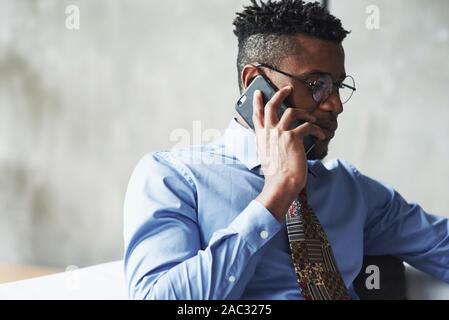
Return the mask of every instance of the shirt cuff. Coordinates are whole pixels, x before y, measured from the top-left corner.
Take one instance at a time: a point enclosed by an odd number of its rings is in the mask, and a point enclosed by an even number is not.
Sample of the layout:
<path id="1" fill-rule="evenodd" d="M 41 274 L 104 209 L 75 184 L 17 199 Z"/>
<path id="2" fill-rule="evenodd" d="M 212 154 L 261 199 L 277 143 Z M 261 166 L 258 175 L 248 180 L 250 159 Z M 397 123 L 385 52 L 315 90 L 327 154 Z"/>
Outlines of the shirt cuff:
<path id="1" fill-rule="evenodd" d="M 253 251 L 256 251 L 269 241 L 280 231 L 283 226 L 283 224 L 278 221 L 262 204 L 255 200 L 252 200 L 249 204 L 233 221 L 229 226 L 229 228 L 238 232 Z"/>

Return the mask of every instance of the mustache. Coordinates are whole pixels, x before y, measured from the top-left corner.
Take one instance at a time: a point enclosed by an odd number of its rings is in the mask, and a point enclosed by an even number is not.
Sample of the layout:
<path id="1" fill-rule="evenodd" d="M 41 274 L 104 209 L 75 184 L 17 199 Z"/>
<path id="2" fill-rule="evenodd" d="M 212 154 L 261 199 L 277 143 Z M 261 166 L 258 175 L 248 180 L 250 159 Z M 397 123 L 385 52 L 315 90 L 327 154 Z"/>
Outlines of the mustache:
<path id="1" fill-rule="evenodd" d="M 327 129 L 331 131 L 335 131 L 338 127 L 338 122 L 336 117 L 331 117 L 333 118 L 322 119 L 318 119 L 314 124 L 322 128 Z"/>

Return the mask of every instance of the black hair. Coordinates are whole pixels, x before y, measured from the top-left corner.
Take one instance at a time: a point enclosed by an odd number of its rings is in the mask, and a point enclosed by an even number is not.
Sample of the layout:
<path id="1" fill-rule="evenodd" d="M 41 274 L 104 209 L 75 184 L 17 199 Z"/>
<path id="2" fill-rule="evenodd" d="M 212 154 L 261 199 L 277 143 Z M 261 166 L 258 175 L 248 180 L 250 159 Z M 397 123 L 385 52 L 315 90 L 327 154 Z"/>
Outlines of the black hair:
<path id="1" fill-rule="evenodd" d="M 318 2 L 305 2 L 301 0 L 282 0 L 274 2 L 270 0 L 266 2 L 260 1 L 259 5 L 256 0 L 251 0 L 252 5 L 245 6 L 242 12 L 237 12 L 233 23 L 235 27 L 234 32 L 238 39 L 238 47 L 237 66 L 240 90 L 244 89 L 240 77 L 240 73 L 245 65 L 254 62 L 266 63 L 278 68 L 284 57 L 292 54 L 298 49 L 296 44 L 291 40 L 292 36 L 302 34 L 337 43 L 341 43 L 349 32 L 343 28 L 339 19 L 332 15 Z"/>

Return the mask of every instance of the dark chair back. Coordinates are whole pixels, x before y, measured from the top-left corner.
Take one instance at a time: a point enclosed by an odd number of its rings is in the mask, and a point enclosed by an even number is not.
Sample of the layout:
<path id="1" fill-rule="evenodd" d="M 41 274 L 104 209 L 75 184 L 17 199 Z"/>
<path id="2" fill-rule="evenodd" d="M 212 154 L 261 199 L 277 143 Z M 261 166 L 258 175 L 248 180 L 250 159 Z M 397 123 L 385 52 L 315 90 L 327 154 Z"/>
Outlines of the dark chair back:
<path id="1" fill-rule="evenodd" d="M 354 285 L 355 290 L 362 300 L 402 300 L 406 299 L 406 290 L 405 267 L 401 260 L 392 256 L 365 256 L 362 269 L 355 280 Z M 379 289 L 373 288 L 369 289 L 366 285 L 366 282 L 372 283 L 372 278 L 368 278 L 375 273 L 368 268 L 369 273 L 366 268 L 371 265 L 377 266 L 379 271 Z"/>

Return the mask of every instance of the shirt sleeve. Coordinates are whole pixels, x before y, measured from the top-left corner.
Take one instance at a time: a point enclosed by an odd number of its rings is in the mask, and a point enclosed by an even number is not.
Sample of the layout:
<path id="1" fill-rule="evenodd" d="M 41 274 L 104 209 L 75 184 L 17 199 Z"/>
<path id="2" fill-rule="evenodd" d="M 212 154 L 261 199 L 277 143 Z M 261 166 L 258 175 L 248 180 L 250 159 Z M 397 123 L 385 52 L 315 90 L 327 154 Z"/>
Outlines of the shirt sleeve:
<path id="1" fill-rule="evenodd" d="M 448 219 L 427 213 L 417 204 L 409 203 L 396 191 L 390 187 L 363 175 L 359 175 L 367 203 L 368 213 L 364 229 L 364 238 L 365 255 L 394 255 L 413 266 L 444 281 L 449 283 L 449 226 Z"/>
<path id="2" fill-rule="evenodd" d="M 124 205 L 125 273 L 130 297 L 136 299 L 239 299 L 248 282 L 254 273 L 255 268 L 262 255 L 264 247 L 281 228 L 281 224 L 275 219 L 265 207 L 256 201 L 251 201 L 245 209 L 225 228 L 215 231 L 205 249 L 201 245 L 196 204 L 196 190 L 192 179 L 176 168 L 157 152 L 146 156 L 139 162 L 130 179 Z"/>

